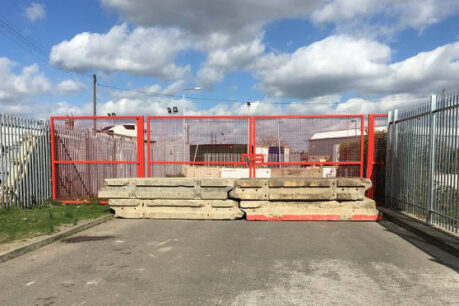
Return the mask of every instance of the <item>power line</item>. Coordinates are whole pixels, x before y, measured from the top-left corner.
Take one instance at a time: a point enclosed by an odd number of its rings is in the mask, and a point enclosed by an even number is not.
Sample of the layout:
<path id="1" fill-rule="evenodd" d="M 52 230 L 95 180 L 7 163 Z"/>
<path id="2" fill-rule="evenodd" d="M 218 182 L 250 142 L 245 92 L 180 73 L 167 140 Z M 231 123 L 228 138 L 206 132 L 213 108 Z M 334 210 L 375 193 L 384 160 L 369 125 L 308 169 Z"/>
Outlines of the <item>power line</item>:
<path id="1" fill-rule="evenodd" d="M 24 34 L 11 22 L 4 16 L 0 15 L 0 28 L 3 29 L 6 34 L 13 38 L 13 40 L 18 46 L 24 50 L 29 53 L 40 61 L 43 62 L 52 68 L 68 73 L 73 73 L 78 75 L 82 75 L 92 77 L 92 75 L 80 72 L 67 70 L 63 67 L 62 63 L 51 56 L 50 52 L 44 47 L 39 43 L 28 36 Z"/>
<path id="2" fill-rule="evenodd" d="M 381 100 L 366 100 L 362 101 L 356 100 L 355 101 L 335 102 L 326 102 L 314 101 L 306 102 L 308 101 L 298 102 L 259 102 L 249 101 L 252 103 L 256 103 L 272 105 L 280 105 L 303 104 L 318 104 L 337 105 L 345 103 L 365 103 L 363 102 L 376 103 L 381 102 Z M 136 89 L 132 89 L 122 88 L 117 86 L 109 85 L 98 83 L 97 85 L 104 88 L 113 89 L 121 91 L 133 92 L 142 94 L 147 96 L 158 97 L 166 97 L 179 99 L 183 98 L 181 96 L 172 94 L 154 93 L 142 90 Z M 195 97 L 187 97 L 187 99 L 193 100 L 197 100 L 207 102 L 227 102 L 245 104 L 248 102 L 246 101 L 237 100 L 221 98 L 215 98 L 199 97 L 193 96 Z M 423 98 L 403 99 L 391 99 L 390 102 L 397 101 L 410 102 L 425 100 L 424 96 Z"/>

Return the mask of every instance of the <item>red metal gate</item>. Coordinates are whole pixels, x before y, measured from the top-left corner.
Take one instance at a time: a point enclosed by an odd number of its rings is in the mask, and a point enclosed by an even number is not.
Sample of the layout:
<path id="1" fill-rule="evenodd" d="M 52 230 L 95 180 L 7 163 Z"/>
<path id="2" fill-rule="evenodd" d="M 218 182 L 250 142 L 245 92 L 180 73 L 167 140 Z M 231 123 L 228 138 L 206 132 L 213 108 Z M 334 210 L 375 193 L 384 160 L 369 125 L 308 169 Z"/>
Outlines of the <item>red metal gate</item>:
<path id="1" fill-rule="evenodd" d="M 244 116 L 149 116 L 147 120 L 147 172 L 149 177 L 178 177 L 182 176 L 195 177 L 218 177 L 222 168 L 229 172 L 234 171 L 246 171 L 249 175 L 251 162 L 244 157 L 251 156 L 252 139 L 250 126 L 251 122 L 250 117 Z"/>
<path id="2" fill-rule="evenodd" d="M 300 115 L 294 116 L 147 116 L 147 158 L 148 176 L 175 177 L 173 176 L 226 178 L 241 177 L 286 177 L 290 176 L 303 177 L 363 177 L 364 147 L 364 115 Z"/>
<path id="3" fill-rule="evenodd" d="M 378 205 L 382 205 L 384 202 L 385 186 L 385 171 L 386 149 L 387 121 L 387 114 L 370 114 L 368 117 L 368 132 L 367 155 L 367 162 L 366 177 L 371 179 L 374 186 L 367 191 L 367 196 L 375 200 Z"/>
<path id="4" fill-rule="evenodd" d="M 80 200 L 95 197 L 99 188 L 103 186 L 103 179 L 111 177 L 144 177 L 144 121 L 142 116 L 124 116 L 110 117 L 100 116 L 96 117 L 86 116 L 67 116 L 65 117 L 50 117 L 51 131 L 52 189 L 53 193 L 53 199 L 62 199 Z"/>

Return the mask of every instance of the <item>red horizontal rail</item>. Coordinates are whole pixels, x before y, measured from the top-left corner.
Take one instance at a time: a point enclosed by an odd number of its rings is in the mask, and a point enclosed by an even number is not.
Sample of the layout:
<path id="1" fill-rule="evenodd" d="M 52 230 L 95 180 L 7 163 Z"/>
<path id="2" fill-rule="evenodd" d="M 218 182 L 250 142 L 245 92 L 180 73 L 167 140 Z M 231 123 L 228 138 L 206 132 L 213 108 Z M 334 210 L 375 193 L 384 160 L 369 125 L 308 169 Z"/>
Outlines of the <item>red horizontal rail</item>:
<path id="1" fill-rule="evenodd" d="M 248 163 L 240 162 L 223 162 L 225 161 L 217 162 L 219 161 L 215 162 L 208 161 L 210 162 L 192 161 L 149 161 L 148 164 L 188 164 L 207 165 L 220 165 L 224 164 L 233 165 L 245 165 Z"/>
<path id="2" fill-rule="evenodd" d="M 138 116 L 53 116 L 49 118 L 53 119 L 51 120 L 56 119 L 137 119 L 140 117 Z"/>
<path id="3" fill-rule="evenodd" d="M 256 163 L 256 165 L 360 165 L 361 163 L 360 161 L 356 161 L 354 162 L 270 162 Z"/>
<path id="4" fill-rule="evenodd" d="M 270 119 L 301 118 L 342 118 L 357 117 L 361 117 L 361 114 L 336 114 L 334 115 L 290 115 L 274 116 L 276 115 L 270 116 L 148 116 L 146 120 L 155 119 L 247 119 L 251 118 L 258 119 Z M 113 117 L 108 117 L 111 118 Z"/>
<path id="5" fill-rule="evenodd" d="M 249 116 L 149 116 L 148 115 L 147 120 L 156 119 L 248 119 L 251 117 Z"/>
<path id="6" fill-rule="evenodd" d="M 61 160 L 57 161 L 54 161 L 55 164 L 139 164 L 139 161 L 102 161 L 98 160 L 94 161 L 90 161 L 76 160 L 77 161 L 69 160 Z"/>
<path id="7" fill-rule="evenodd" d="M 355 117 L 359 118 L 363 115 L 357 114 L 345 114 L 325 115 L 321 115 L 317 114 L 319 115 L 294 115 L 268 116 L 253 116 L 254 119 L 274 119 L 295 118 L 344 118 Z"/>

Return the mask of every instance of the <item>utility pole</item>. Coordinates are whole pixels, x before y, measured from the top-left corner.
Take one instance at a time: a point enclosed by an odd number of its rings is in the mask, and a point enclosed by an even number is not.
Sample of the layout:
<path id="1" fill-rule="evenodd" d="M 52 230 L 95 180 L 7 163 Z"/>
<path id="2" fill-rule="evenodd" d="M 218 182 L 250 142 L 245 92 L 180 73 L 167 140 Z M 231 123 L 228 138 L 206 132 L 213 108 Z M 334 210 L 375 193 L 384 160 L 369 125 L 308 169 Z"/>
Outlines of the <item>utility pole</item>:
<path id="1" fill-rule="evenodd" d="M 97 98 L 96 93 L 97 79 L 96 74 L 93 74 L 93 116 L 96 117 L 97 112 L 96 110 Z M 96 119 L 95 117 L 94 119 L 93 127 L 94 133 L 96 130 Z"/>

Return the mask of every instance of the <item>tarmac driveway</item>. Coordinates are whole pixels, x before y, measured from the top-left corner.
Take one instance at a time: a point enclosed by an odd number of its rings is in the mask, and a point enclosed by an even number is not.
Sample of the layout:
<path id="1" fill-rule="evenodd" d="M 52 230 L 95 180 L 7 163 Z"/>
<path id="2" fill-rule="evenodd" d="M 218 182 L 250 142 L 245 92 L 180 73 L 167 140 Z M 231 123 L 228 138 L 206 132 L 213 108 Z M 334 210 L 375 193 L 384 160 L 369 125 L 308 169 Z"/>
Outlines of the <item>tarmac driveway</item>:
<path id="1" fill-rule="evenodd" d="M 309 305 L 357 305 L 432 304 L 457 305 L 459 298 L 459 260 L 430 245 L 419 238 L 386 221 L 378 223 L 313 222 L 188 221 L 170 220 L 127 220 L 117 219 L 100 225 L 25 255 L 0 264 L 0 305 Z"/>

